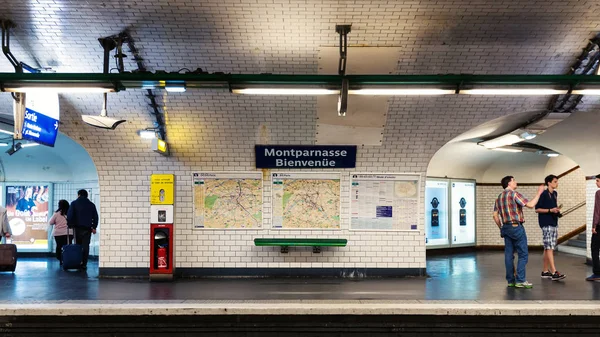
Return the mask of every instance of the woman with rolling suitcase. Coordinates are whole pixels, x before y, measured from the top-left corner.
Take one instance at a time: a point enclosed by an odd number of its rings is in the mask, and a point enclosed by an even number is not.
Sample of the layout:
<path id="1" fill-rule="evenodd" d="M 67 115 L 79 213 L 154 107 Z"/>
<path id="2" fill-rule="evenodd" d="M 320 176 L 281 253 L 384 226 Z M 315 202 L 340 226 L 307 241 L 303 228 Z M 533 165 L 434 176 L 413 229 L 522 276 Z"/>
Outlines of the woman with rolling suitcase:
<path id="1" fill-rule="evenodd" d="M 69 202 L 65 200 L 60 200 L 58 204 L 58 208 L 50 220 L 48 224 L 54 226 L 54 231 L 53 235 L 56 243 L 56 257 L 60 262 L 61 266 L 63 262 L 62 257 L 62 247 L 70 243 L 69 237 L 72 239 L 73 235 L 72 230 L 68 229 L 66 216 L 69 208 Z"/>

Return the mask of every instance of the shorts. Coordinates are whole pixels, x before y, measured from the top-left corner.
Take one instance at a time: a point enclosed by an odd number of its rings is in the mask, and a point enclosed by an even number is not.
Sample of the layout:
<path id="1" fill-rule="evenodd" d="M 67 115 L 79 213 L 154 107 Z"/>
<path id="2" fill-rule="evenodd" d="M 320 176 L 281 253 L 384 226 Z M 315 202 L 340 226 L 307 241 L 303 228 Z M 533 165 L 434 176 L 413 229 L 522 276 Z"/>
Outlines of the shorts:
<path id="1" fill-rule="evenodd" d="M 544 226 L 543 228 L 542 226 L 543 239 L 543 243 L 544 249 L 549 250 L 549 249 L 553 250 L 556 248 L 558 236 L 558 227 L 556 226 Z"/>

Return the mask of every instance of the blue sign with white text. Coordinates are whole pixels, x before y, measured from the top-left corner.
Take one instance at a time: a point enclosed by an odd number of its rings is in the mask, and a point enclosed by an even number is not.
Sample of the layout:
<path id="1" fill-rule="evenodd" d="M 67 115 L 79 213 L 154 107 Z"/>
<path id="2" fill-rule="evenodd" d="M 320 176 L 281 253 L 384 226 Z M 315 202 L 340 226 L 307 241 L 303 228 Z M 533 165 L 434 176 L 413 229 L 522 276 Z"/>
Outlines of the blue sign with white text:
<path id="1" fill-rule="evenodd" d="M 28 108 L 26 108 L 23 124 L 22 135 L 23 139 L 30 140 L 47 146 L 54 147 L 58 131 L 59 122 L 58 120 L 35 111 Z"/>
<path id="2" fill-rule="evenodd" d="M 255 145 L 256 168 L 273 168 L 277 169 L 282 168 L 356 168 L 356 161 L 357 145 Z"/>

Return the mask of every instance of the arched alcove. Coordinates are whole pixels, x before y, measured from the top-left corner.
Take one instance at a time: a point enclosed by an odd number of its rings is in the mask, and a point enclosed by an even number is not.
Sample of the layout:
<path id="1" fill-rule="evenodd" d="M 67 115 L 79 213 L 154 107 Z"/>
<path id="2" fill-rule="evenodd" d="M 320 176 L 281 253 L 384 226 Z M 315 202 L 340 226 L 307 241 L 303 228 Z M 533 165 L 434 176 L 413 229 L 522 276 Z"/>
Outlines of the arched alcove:
<path id="1" fill-rule="evenodd" d="M 2 165 L 2 204 L 7 207 L 14 234 L 22 234 L 13 236 L 20 252 L 53 252 L 54 245 L 51 228 L 42 227 L 49 219 L 57 208 L 58 200 L 64 199 L 70 202 L 77 198 L 77 190 L 82 189 L 88 190 L 90 199 L 94 202 L 99 210 L 100 194 L 96 167 L 92 159 L 84 148 L 66 135 L 58 133 L 54 148 L 21 141 L 25 146 L 10 156 L 6 151 L 10 146 L 0 146 L 0 161 Z M 27 218 L 19 213 L 15 212 L 14 198 L 21 197 L 27 190 L 30 186 L 35 193 L 42 194 L 46 186 L 48 191 L 43 197 L 34 198 L 37 210 L 42 213 Z M 99 235 L 93 235 L 89 253 L 94 256 L 99 256 Z M 11 145 L 10 136 L 4 142 Z M 26 242 L 33 239 L 32 245 Z M 46 241 L 44 245 L 44 233 Z"/>

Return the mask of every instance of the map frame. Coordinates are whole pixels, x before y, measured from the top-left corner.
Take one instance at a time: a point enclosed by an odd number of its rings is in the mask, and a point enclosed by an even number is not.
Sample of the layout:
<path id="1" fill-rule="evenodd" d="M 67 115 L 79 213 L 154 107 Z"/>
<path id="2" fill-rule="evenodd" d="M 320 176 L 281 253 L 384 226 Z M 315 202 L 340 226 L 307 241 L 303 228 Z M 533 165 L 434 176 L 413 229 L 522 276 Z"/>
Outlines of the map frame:
<path id="1" fill-rule="evenodd" d="M 349 172 L 349 179 L 350 191 L 348 200 L 349 204 L 348 206 L 349 212 L 349 231 L 356 232 L 406 232 L 408 233 L 421 231 L 423 230 L 422 225 L 423 220 L 420 213 L 422 211 L 421 198 L 421 185 L 424 182 L 422 173 L 412 172 Z M 356 179 L 352 177 L 355 175 L 387 175 L 413 177 L 417 177 L 418 184 L 417 193 L 417 203 L 418 207 L 417 222 L 417 229 L 352 229 L 352 182 Z M 407 181 L 411 181 L 411 179 L 406 179 Z"/>
<path id="2" fill-rule="evenodd" d="M 262 171 L 192 171 L 191 175 L 192 179 L 191 183 L 192 203 L 192 231 L 204 231 L 206 230 L 211 231 L 219 230 L 234 231 L 264 230 L 269 225 L 265 225 L 265 189 L 263 173 Z M 241 178 L 244 179 L 256 179 L 260 181 L 261 187 L 261 198 L 262 202 L 261 211 L 261 227 L 251 228 L 224 228 L 202 227 L 196 227 L 195 218 L 195 212 L 196 198 L 194 190 L 195 185 L 194 182 L 194 174 L 204 174 L 227 175 L 245 175 L 252 176 L 250 175 L 260 176 L 260 178 Z M 208 177 L 204 179 L 228 179 L 226 178 L 216 178 Z"/>
<path id="3" fill-rule="evenodd" d="M 344 195 L 342 194 L 343 186 L 342 172 L 314 172 L 292 171 L 271 171 L 270 174 L 271 218 L 269 226 L 268 226 L 270 230 L 283 231 L 317 231 L 330 232 L 343 231 L 343 221 L 346 214 L 342 213 L 344 199 Z M 304 179 L 327 180 L 334 180 L 334 178 L 320 178 L 317 176 L 329 175 L 333 176 L 335 175 L 339 181 L 340 190 L 339 191 L 340 200 L 339 205 L 339 215 L 340 217 L 339 228 L 297 228 L 275 227 L 273 223 L 274 215 L 274 197 L 273 182 L 275 174 L 294 175 L 314 175 L 316 178 L 304 178 L 282 177 L 288 179 Z"/>

